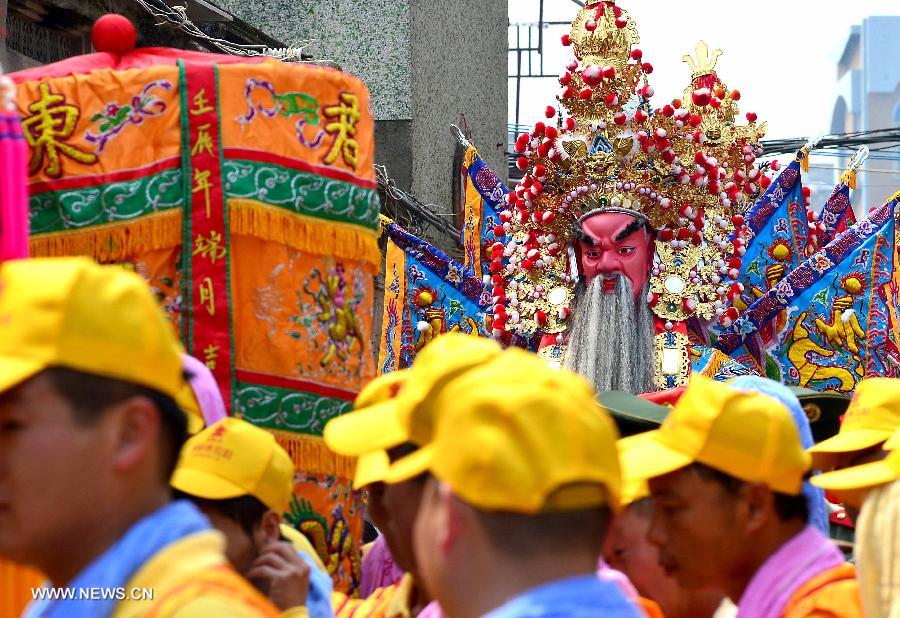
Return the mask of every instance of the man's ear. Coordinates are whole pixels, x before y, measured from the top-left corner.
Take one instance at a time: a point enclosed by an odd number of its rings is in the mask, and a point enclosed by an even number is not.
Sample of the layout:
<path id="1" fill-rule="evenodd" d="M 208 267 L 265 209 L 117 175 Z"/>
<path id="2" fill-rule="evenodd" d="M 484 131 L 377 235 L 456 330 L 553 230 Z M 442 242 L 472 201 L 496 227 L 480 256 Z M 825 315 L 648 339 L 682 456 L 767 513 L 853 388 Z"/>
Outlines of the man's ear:
<path id="1" fill-rule="evenodd" d="M 466 535 L 471 532 L 473 521 L 471 508 L 454 496 L 448 485 L 443 483 L 439 484 L 440 498 L 443 504 L 443 510 L 446 515 L 446 522 L 444 528 L 444 537 L 441 541 L 441 547 L 444 553 L 448 552 Z"/>
<path id="2" fill-rule="evenodd" d="M 134 396 L 115 406 L 106 416 L 113 443 L 113 469 L 117 472 L 128 472 L 139 466 L 149 458 L 153 458 L 155 463 L 162 456 L 160 443 L 161 421 L 160 412 L 149 398 L 141 396 Z"/>
<path id="3" fill-rule="evenodd" d="M 279 540 L 281 536 L 280 525 L 282 518 L 279 513 L 269 508 L 264 514 L 259 526 L 259 530 L 261 546 L 267 543 Z"/>
<path id="4" fill-rule="evenodd" d="M 741 489 L 741 497 L 745 501 L 747 517 L 746 524 L 747 532 L 754 533 L 763 528 L 772 518 L 776 516 L 774 508 L 774 494 L 770 488 L 762 483 L 745 483 Z"/>

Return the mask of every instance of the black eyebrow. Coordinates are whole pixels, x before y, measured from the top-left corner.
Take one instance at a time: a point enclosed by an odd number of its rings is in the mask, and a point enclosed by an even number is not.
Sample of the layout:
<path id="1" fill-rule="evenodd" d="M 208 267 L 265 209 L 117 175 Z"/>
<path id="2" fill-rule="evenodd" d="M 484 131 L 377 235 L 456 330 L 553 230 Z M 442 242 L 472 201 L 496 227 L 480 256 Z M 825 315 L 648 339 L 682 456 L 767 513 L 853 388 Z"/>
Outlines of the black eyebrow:
<path id="1" fill-rule="evenodd" d="M 630 223 L 615 236 L 614 239 L 616 242 L 620 242 L 645 225 L 645 220 L 636 218 Z"/>
<path id="2" fill-rule="evenodd" d="M 573 223 L 573 230 L 575 239 L 589 245 L 594 245 L 595 243 L 594 239 L 583 231 L 579 222 Z"/>

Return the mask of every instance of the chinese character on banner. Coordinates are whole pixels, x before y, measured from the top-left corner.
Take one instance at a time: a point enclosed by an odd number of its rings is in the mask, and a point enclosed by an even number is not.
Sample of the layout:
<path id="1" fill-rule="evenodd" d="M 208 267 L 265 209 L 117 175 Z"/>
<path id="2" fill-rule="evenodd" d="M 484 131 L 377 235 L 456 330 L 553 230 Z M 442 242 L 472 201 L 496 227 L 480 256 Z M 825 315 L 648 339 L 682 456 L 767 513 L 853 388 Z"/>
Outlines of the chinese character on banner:
<path id="1" fill-rule="evenodd" d="M 215 302 L 213 284 L 210 277 L 205 277 L 198 286 L 200 294 L 200 304 L 206 309 L 210 316 L 215 315 Z"/>
<path id="2" fill-rule="evenodd" d="M 204 257 L 209 259 L 211 263 L 215 264 L 217 260 L 224 258 L 226 254 L 226 249 L 222 243 L 223 241 L 221 234 L 213 229 L 210 233 L 208 238 L 199 233 L 195 239 L 194 250 L 192 255 Z"/>
<path id="3" fill-rule="evenodd" d="M 334 135 L 334 142 L 323 160 L 327 164 L 332 164 L 337 160 L 339 155 L 343 157 L 344 162 L 355 170 L 358 161 L 359 145 L 355 138 L 357 130 L 356 125 L 360 117 L 358 97 L 354 94 L 345 92 L 340 95 L 340 103 L 325 107 L 323 111 L 326 117 L 334 120 L 325 125 L 324 130 L 328 133 Z"/>
<path id="4" fill-rule="evenodd" d="M 63 142 L 73 134 L 81 112 L 77 106 L 65 103 L 65 96 L 51 92 L 48 82 L 41 82 L 38 86 L 40 98 L 28 106 L 28 111 L 32 113 L 22 123 L 26 140 L 32 149 L 32 156 L 29 165 L 29 174 L 33 175 L 41 169 L 45 158 L 49 161 L 44 173 L 49 177 L 58 178 L 62 175 L 61 154 L 84 164 L 92 164 L 98 160 L 95 154 L 83 152 L 74 146 Z"/>
<path id="5" fill-rule="evenodd" d="M 209 105 L 205 93 L 205 88 L 201 88 L 193 98 L 193 107 L 189 110 L 192 115 L 198 115 L 212 111 L 213 111 L 213 107 Z"/>
<path id="6" fill-rule="evenodd" d="M 214 345 L 210 344 L 203 350 L 205 365 L 211 370 L 215 370 L 217 365 L 216 360 L 218 358 L 219 346 Z"/>
<path id="7" fill-rule="evenodd" d="M 213 156 L 213 144 L 212 139 L 209 133 L 210 124 L 205 124 L 198 127 L 198 133 L 197 138 L 191 151 L 191 156 L 195 156 L 199 153 L 204 153 Z"/>
<path id="8" fill-rule="evenodd" d="M 209 170 L 204 170 L 194 169 L 194 180 L 195 184 L 192 189 L 192 193 L 197 193 L 202 191 L 204 195 L 207 219 L 211 216 L 210 191 L 212 187 L 209 181 L 211 173 Z"/>

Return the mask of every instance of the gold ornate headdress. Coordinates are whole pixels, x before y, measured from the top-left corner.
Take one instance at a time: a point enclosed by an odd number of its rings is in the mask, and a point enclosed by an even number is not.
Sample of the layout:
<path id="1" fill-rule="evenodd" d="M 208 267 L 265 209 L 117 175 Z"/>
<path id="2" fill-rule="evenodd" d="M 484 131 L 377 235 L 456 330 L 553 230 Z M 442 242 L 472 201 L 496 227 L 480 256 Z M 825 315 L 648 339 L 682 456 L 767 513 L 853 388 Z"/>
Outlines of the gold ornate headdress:
<path id="1" fill-rule="evenodd" d="M 714 71 L 720 51 L 698 44 L 695 57 L 685 56 L 692 71 L 692 82 L 682 98 L 655 110 L 649 104 L 654 91 L 648 79 L 654 68 L 643 60 L 636 24 L 624 9 L 606 1 L 587 4 L 578 14 L 562 44 L 574 46 L 575 56 L 560 79 L 562 90 L 557 99 L 568 114 L 553 123 L 540 123 L 516 140 L 517 166 L 527 174 L 507 197 L 507 209 L 501 213 L 506 242 L 493 246 L 494 334 L 499 337 L 565 331 L 578 272 L 568 248 L 573 242 L 573 222 L 590 211 L 625 212 L 646 220 L 656 233 L 656 257 L 651 271 L 649 302 L 667 329 L 693 315 L 729 324 L 737 315 L 730 302 L 741 290 L 736 280 L 743 248 L 742 217 L 752 200 L 769 181 L 755 164 L 766 124 L 757 125 L 755 114 L 747 114 L 748 125 L 737 123 L 739 92 L 727 88 Z M 557 117 L 557 109 L 548 106 L 547 118 Z"/>

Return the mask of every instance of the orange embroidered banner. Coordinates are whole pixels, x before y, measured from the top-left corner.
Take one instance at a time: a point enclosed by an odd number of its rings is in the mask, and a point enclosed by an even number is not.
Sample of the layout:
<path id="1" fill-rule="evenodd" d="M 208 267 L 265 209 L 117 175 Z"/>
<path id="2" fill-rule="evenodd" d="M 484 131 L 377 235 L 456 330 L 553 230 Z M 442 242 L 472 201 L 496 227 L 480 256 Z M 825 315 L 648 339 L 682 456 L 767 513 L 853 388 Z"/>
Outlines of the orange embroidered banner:
<path id="1" fill-rule="evenodd" d="M 358 78 L 328 68 L 152 48 L 114 57 L 107 54 L 76 58 L 16 75 L 17 103 L 29 147 L 29 215 L 32 255 L 87 255 L 106 263 L 118 263 L 143 275 L 180 331 L 187 350 L 210 365 L 233 414 L 272 431 L 296 464 L 296 498 L 285 517 L 310 536 L 339 589 L 352 593 L 359 584 L 359 545 L 362 529 L 362 503 L 351 484 L 354 462 L 331 453 L 320 437 L 326 421 L 349 410 L 357 392 L 374 374 L 372 326 L 374 276 L 381 264 L 376 231 L 379 209 L 374 170 L 373 125 L 366 88 Z"/>

